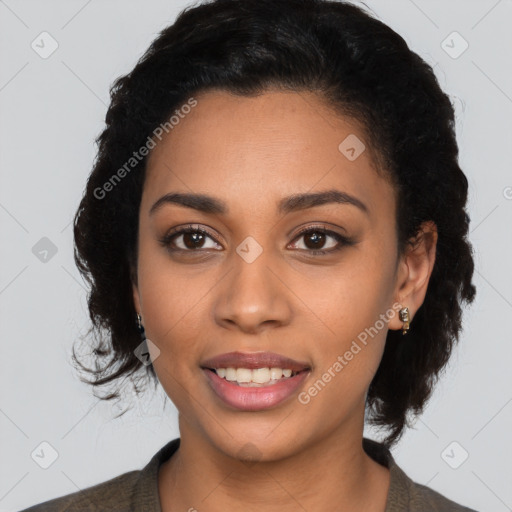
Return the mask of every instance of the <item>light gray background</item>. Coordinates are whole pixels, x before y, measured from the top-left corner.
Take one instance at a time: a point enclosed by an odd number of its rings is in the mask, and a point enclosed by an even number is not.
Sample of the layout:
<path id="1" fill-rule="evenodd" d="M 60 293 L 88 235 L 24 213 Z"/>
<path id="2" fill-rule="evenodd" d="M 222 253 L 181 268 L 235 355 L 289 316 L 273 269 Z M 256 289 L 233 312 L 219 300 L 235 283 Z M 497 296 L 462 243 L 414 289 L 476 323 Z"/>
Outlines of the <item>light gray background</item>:
<path id="1" fill-rule="evenodd" d="M 118 419 L 112 419 L 117 409 L 98 401 L 78 379 L 70 363 L 70 349 L 74 340 L 87 329 L 86 291 L 72 260 L 72 220 L 95 154 L 94 138 L 100 133 L 109 98 L 108 88 L 116 77 L 129 71 L 156 35 L 190 1 L 94 0 L 70 1 L 0 0 L 0 161 L 1 177 L 0 200 L 0 313 L 1 317 L 0 398 L 0 512 L 12 511 L 104 481 L 129 470 L 142 468 L 159 448 L 178 435 L 176 413 L 172 403 L 162 415 L 163 391 L 135 402 L 135 409 Z M 471 238 L 476 252 L 477 302 L 466 312 L 463 338 L 426 411 L 393 452 L 399 464 L 413 479 L 480 511 L 512 511 L 510 431 L 512 426 L 511 336 L 508 321 L 512 313 L 512 170 L 511 136 L 512 94 L 511 49 L 512 0 L 367 0 L 366 5 L 406 39 L 411 48 L 433 66 L 444 90 L 451 96 L 456 107 L 460 162 L 470 181 Z M 49 32 L 60 46 L 45 60 L 30 47 L 43 30 Z M 42 469 L 30 456 L 46 440 L 59 454 L 49 469 Z M 456 30 L 470 45 L 458 58 L 452 58 L 441 45 Z M 32 252 L 33 245 L 46 236 L 57 246 L 57 253 L 44 264 Z M 462 48 L 460 39 L 450 37 L 444 45 L 452 46 L 451 53 Z M 466 451 L 470 455 L 456 470 L 451 467 L 460 464 Z"/>

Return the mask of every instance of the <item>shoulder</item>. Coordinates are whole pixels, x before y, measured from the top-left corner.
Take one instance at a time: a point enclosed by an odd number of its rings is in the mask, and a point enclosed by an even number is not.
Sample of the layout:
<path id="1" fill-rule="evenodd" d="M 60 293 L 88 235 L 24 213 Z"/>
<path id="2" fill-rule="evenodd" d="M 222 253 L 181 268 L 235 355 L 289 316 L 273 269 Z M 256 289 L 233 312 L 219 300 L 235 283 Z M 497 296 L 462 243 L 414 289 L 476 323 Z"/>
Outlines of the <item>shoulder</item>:
<path id="1" fill-rule="evenodd" d="M 131 510 L 131 497 L 133 489 L 141 471 L 138 470 L 125 473 L 106 481 L 76 492 L 44 502 L 21 511 L 22 512 L 67 512 L 111 510 L 115 510 L 121 512 Z"/>
<path id="2" fill-rule="evenodd" d="M 474 510 L 461 505 L 451 500 L 434 490 L 424 485 L 415 482 L 405 474 L 405 473 L 396 463 L 388 448 L 382 444 L 364 437 L 363 442 L 363 446 L 367 454 L 377 462 L 387 467 L 390 471 L 390 487 L 388 493 L 388 498 L 385 512 L 396 512 L 400 511 L 417 512 L 478 512 Z"/>
<path id="3" fill-rule="evenodd" d="M 158 487 L 158 474 L 161 464 L 174 454 L 180 445 L 180 438 L 176 438 L 165 445 L 153 456 L 143 469 L 130 471 L 103 482 L 64 496 L 53 499 L 25 509 L 19 512 L 98 512 L 105 511 L 128 512 L 132 511 L 139 512 L 160 512 L 160 507 Z"/>
<path id="4" fill-rule="evenodd" d="M 477 512 L 473 509 L 471 509 L 456 503 L 430 488 L 414 482 L 410 480 L 410 485 L 409 489 L 410 497 L 410 505 L 412 510 L 416 510 L 419 512 Z"/>

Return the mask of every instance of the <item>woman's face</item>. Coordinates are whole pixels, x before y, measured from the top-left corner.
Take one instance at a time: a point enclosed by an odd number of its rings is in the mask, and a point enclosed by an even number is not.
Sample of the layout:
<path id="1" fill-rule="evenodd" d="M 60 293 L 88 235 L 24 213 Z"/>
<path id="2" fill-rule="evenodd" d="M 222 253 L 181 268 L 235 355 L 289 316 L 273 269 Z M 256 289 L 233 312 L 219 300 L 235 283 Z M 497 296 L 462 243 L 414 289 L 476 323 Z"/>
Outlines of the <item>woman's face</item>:
<path id="1" fill-rule="evenodd" d="M 332 113 L 312 93 L 270 92 L 255 98 L 240 97 L 221 91 L 212 91 L 196 96 L 197 104 L 157 145 L 150 154 L 140 210 L 137 284 L 134 288 L 135 305 L 142 317 L 150 346 L 158 379 L 180 412 L 181 435 L 205 440 L 225 454 L 239 458 L 249 446 L 264 461 L 291 455 L 332 436 L 360 435 L 363 423 L 365 397 L 382 355 L 387 329 L 401 327 L 396 311 L 400 277 L 395 226 L 395 198 L 392 186 L 375 172 L 364 135 L 356 125 Z M 252 368 L 277 367 L 293 369 L 293 364 L 273 359 L 257 359 L 264 351 L 295 360 L 301 373 L 265 386 L 240 385 L 207 368 L 217 367 L 247 368 L 235 374 L 241 382 L 249 378 L 265 381 L 277 374 L 247 371 Z M 168 194 L 207 195 L 211 201 L 185 201 L 159 200 Z M 251 360 L 208 360 L 232 352 L 256 355 Z M 208 232 L 174 233 L 181 228 Z M 332 190 L 331 196 L 311 196 Z M 228 378 L 233 378 L 233 371 L 225 370 Z"/>

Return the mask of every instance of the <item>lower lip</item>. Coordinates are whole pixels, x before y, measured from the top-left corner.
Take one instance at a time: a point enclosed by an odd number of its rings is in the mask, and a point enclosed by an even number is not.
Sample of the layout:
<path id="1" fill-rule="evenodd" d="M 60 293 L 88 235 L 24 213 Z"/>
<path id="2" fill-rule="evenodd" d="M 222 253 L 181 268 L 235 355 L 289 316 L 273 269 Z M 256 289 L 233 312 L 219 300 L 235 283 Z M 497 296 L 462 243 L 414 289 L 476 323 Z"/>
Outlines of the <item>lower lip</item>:
<path id="1" fill-rule="evenodd" d="M 274 407 L 293 395 L 306 378 L 309 372 L 307 370 L 299 373 L 292 377 L 286 378 L 274 384 L 262 387 L 244 387 L 232 382 L 218 376 L 216 372 L 206 369 L 202 369 L 206 374 L 209 383 L 218 397 L 222 399 L 225 403 L 237 409 L 247 411 L 259 411 Z"/>

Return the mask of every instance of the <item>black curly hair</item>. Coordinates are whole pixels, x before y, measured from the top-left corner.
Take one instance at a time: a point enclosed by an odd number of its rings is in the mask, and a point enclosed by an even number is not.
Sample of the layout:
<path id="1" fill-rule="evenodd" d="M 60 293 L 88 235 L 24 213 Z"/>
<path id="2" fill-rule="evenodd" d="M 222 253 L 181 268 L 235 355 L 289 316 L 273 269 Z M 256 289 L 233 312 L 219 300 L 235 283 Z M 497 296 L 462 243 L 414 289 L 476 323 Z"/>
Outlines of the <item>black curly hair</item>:
<path id="1" fill-rule="evenodd" d="M 152 365 L 144 366 L 133 352 L 141 342 L 132 295 L 132 283 L 136 281 L 138 218 L 147 157 L 132 158 L 174 111 L 199 92 L 218 89 L 244 96 L 259 95 L 271 89 L 315 92 L 332 110 L 361 123 L 379 166 L 397 190 L 397 232 L 400 252 L 413 240 L 423 222 L 434 221 L 438 231 L 436 259 L 423 305 L 418 309 L 405 340 L 399 331 L 389 330 L 382 360 L 369 388 L 367 401 L 368 421 L 387 430 L 386 445 L 394 444 L 408 423 L 408 413 L 421 413 L 461 331 L 462 302 L 472 303 L 476 290 L 472 282 L 474 267 L 472 246 L 467 239 L 469 219 L 466 209 L 468 182 L 459 165 L 452 104 L 439 85 L 431 67 L 409 48 L 401 36 L 361 7 L 342 1 L 312 0 L 215 0 L 186 8 L 171 25 L 159 34 L 131 72 L 117 79 L 111 89 L 111 103 L 106 116 L 106 127 L 98 138 L 98 154 L 74 220 L 75 262 L 90 286 L 88 304 L 94 338 L 94 370 L 82 364 L 73 349 L 73 360 L 86 372 L 93 375 L 93 380 L 81 379 L 96 388 L 124 376 L 134 381 L 144 367 L 143 377 L 157 378 Z M 118 390 L 100 398 L 107 400 L 120 397 Z"/>

